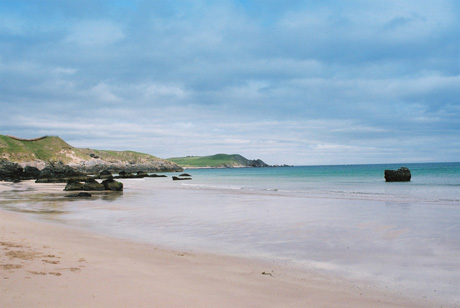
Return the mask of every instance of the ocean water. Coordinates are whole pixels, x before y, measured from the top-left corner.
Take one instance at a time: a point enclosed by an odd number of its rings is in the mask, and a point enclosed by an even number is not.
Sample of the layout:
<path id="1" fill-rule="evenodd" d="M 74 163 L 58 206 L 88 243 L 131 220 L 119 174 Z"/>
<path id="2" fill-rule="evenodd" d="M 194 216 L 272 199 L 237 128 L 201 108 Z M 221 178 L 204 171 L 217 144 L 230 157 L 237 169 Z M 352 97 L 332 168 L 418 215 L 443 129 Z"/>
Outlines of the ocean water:
<path id="1" fill-rule="evenodd" d="M 34 189 L 25 190 L 21 184 L 9 184 L 9 189 L 0 193 L 0 206 L 5 209 L 23 212 L 35 218 L 92 230 L 109 235 L 147 242 L 185 251 L 207 252 L 264 259 L 273 263 L 339 276 L 382 288 L 387 288 L 423 299 L 435 300 L 449 307 L 460 307 L 460 163 L 435 163 L 431 164 L 405 164 L 412 172 L 411 182 L 386 183 L 383 177 L 384 169 L 398 169 L 402 165 L 363 165 L 260 168 L 210 169 L 187 170 L 194 180 L 188 181 L 172 181 L 171 177 L 122 180 L 125 188 L 122 193 L 94 193 L 91 199 L 69 200 L 59 186 L 53 193 L 44 194 Z"/>

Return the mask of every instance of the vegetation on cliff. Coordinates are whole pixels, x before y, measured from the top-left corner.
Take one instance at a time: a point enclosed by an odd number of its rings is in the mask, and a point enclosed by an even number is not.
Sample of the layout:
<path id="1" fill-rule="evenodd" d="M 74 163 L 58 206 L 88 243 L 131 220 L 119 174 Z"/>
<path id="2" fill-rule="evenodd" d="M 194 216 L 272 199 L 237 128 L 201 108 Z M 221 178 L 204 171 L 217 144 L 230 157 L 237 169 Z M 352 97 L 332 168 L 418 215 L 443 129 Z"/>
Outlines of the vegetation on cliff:
<path id="1" fill-rule="evenodd" d="M 203 168 L 209 167 L 210 168 L 223 168 L 246 167 L 267 167 L 269 166 L 260 159 L 254 160 L 250 160 L 238 154 L 217 154 L 209 156 L 197 156 L 177 157 L 168 159 L 182 167 Z"/>
<path id="2" fill-rule="evenodd" d="M 148 172 L 171 171 L 180 171 L 181 169 L 177 164 L 148 154 L 131 151 L 117 151 L 99 150 L 84 148 L 76 148 L 70 145 L 60 138 L 56 136 L 49 136 L 41 138 L 31 139 L 23 139 L 10 136 L 0 135 L 0 159 L 4 159 L 8 161 L 27 165 L 32 164 L 43 167 L 47 162 L 58 161 L 80 169 L 83 171 L 100 171 L 101 168 L 110 168 L 115 171 L 117 170 L 138 171 L 130 169 L 136 168 Z"/>

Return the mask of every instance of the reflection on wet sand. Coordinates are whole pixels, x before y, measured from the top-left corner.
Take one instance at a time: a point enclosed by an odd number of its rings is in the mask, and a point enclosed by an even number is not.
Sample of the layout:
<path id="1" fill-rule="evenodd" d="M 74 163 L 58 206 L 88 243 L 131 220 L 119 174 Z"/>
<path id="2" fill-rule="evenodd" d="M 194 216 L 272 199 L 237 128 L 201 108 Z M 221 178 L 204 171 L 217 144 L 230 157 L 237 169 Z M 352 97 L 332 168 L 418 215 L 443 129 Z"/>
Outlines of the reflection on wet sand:
<path id="1" fill-rule="evenodd" d="M 90 202 L 100 200 L 112 202 L 124 194 L 123 192 L 115 191 L 99 191 L 91 192 L 91 197 L 85 198 L 79 198 L 67 197 L 70 193 L 63 191 L 62 185 L 58 185 L 36 184 L 30 181 L 21 183 L 10 183 L 4 182 L 0 183 L 0 207 L 7 210 L 18 212 L 36 214 L 60 214 L 67 213 L 66 204 L 84 201 Z M 41 191 L 46 189 L 46 192 Z"/>

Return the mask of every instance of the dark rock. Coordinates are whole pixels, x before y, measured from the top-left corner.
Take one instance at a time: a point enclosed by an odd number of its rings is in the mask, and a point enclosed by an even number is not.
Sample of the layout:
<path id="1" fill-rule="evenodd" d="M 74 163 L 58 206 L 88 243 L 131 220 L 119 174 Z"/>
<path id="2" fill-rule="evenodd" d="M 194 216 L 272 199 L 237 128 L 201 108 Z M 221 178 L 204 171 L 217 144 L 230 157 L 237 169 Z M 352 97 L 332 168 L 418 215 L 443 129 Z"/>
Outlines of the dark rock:
<path id="1" fill-rule="evenodd" d="M 84 174 L 63 163 L 59 161 L 60 162 L 50 162 L 45 168 L 41 170 L 40 174 L 36 182 L 39 183 L 64 183 L 70 180 L 77 180 L 84 181 L 88 178 Z"/>
<path id="2" fill-rule="evenodd" d="M 84 184 L 78 181 L 74 180 L 69 180 L 67 184 L 64 189 L 64 191 L 75 191 L 84 190 Z"/>
<path id="3" fill-rule="evenodd" d="M 137 174 L 137 176 L 142 178 L 143 177 L 148 177 L 148 173 L 147 173 L 143 171 L 138 171 Z"/>
<path id="4" fill-rule="evenodd" d="M 269 167 L 269 165 L 264 162 L 260 159 L 255 159 L 257 160 L 251 160 L 250 163 L 250 165 L 248 166 L 253 167 Z"/>
<path id="5" fill-rule="evenodd" d="M 29 179 L 38 179 L 38 178 L 40 174 L 40 170 L 38 168 L 30 166 L 26 166 L 24 169 L 24 176 Z"/>
<path id="6" fill-rule="evenodd" d="M 93 196 L 89 193 L 83 192 L 81 192 L 79 193 L 66 195 L 65 197 L 90 197 Z"/>
<path id="7" fill-rule="evenodd" d="M 99 177 L 100 179 L 104 179 L 113 178 L 113 177 L 112 173 L 108 170 L 102 170 L 104 171 L 100 172 Z"/>
<path id="8" fill-rule="evenodd" d="M 0 160 L 0 180 L 6 181 L 10 181 L 19 180 L 23 178 L 23 169 L 19 164 L 10 162 L 6 160 Z"/>
<path id="9" fill-rule="evenodd" d="M 410 170 L 406 167 L 401 167 L 400 169 L 396 170 L 385 170 L 384 173 L 384 177 L 387 183 L 388 182 L 395 182 L 410 181 L 411 179 L 411 174 Z"/>
<path id="10" fill-rule="evenodd" d="M 107 190 L 118 191 L 122 191 L 123 189 L 123 183 L 117 181 L 113 179 L 106 179 L 108 180 L 104 180 L 102 183 L 106 191 Z"/>
<path id="11" fill-rule="evenodd" d="M 83 190 L 88 191 L 101 191 L 105 190 L 105 189 L 104 185 L 98 182 L 94 179 L 87 179 L 83 185 Z"/>
<path id="12" fill-rule="evenodd" d="M 183 173 L 183 174 L 178 175 L 181 177 L 191 177 L 191 175 L 187 173 Z"/>
<path id="13" fill-rule="evenodd" d="M 152 174 L 150 175 L 148 176 L 150 177 L 168 177 L 165 175 Z"/>
<path id="14" fill-rule="evenodd" d="M 175 176 L 174 176 L 171 178 L 175 181 L 180 180 L 192 180 L 192 178 L 186 177 L 187 178 L 182 178 Z"/>

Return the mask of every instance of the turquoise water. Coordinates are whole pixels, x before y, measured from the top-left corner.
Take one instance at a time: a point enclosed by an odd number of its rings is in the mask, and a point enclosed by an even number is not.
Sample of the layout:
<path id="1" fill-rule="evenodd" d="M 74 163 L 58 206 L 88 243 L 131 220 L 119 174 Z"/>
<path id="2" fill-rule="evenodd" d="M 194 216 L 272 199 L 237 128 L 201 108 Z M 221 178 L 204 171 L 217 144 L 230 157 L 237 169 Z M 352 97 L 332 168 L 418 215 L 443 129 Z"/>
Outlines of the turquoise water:
<path id="1" fill-rule="evenodd" d="M 171 177 L 122 180 L 125 188 L 122 193 L 94 193 L 90 200 L 68 200 L 61 188 L 46 194 L 32 188 L 25 189 L 21 184 L 5 184 L 9 189 L 0 193 L 0 206 L 5 209 L 26 212 L 37 218 L 82 228 L 114 236 L 161 245 L 179 250 L 205 252 L 259 258 L 279 264 L 341 276 L 370 285 L 406 293 L 425 300 L 434 300 L 448 307 L 460 307 L 460 163 L 435 163 L 427 164 L 327 166 L 185 170 L 192 175 L 193 181 L 172 181 Z M 385 169 L 396 169 L 406 165 L 412 172 L 412 181 L 403 183 L 385 183 L 383 176 Z"/>
<path id="2" fill-rule="evenodd" d="M 349 165 L 285 167 L 279 168 L 207 169 L 189 170 L 193 174 L 194 180 L 191 186 L 213 188 L 251 190 L 275 190 L 292 194 L 319 195 L 338 198 L 351 198 L 409 202 L 433 202 L 456 203 L 460 202 L 460 163 L 425 163 L 421 164 Z M 398 183 L 386 183 L 384 179 L 384 169 L 397 169 L 404 165 L 411 170 L 412 178 L 410 182 Z"/>

